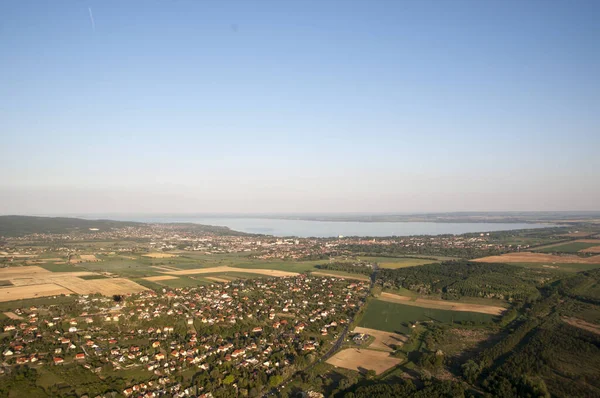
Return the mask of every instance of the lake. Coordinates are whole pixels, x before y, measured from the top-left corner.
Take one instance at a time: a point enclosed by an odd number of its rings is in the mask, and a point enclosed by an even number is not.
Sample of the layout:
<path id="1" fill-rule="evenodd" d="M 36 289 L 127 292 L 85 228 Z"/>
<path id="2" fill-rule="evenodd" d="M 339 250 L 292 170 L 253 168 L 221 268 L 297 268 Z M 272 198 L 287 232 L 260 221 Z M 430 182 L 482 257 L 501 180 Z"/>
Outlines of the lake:
<path id="1" fill-rule="evenodd" d="M 233 230 L 249 233 L 266 234 L 277 236 L 318 237 L 355 236 L 372 236 L 376 237 L 387 236 L 430 235 L 454 234 L 540 228 L 552 226 L 548 224 L 506 223 L 445 223 L 423 222 L 348 222 L 291 220 L 262 218 L 190 216 L 171 216 L 110 217 L 115 219 L 153 223 L 186 222 L 217 226 L 226 226 Z"/>

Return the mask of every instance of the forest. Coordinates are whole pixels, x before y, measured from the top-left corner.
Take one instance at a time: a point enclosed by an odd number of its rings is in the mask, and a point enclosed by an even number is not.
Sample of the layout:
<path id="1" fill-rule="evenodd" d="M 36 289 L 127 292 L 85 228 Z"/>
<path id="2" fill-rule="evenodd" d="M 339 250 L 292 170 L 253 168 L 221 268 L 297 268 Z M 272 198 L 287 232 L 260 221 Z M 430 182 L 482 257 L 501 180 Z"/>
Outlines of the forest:
<path id="1" fill-rule="evenodd" d="M 507 300 L 519 300 L 536 297 L 539 293 L 536 287 L 549 278 L 555 277 L 550 272 L 534 271 L 525 268 L 504 264 L 482 263 L 459 260 L 398 269 L 381 269 L 378 273 L 376 283 L 385 289 L 395 289 L 404 288 L 422 294 L 439 295 L 444 299 L 453 300 L 463 296 L 476 297 L 497 298 Z"/>

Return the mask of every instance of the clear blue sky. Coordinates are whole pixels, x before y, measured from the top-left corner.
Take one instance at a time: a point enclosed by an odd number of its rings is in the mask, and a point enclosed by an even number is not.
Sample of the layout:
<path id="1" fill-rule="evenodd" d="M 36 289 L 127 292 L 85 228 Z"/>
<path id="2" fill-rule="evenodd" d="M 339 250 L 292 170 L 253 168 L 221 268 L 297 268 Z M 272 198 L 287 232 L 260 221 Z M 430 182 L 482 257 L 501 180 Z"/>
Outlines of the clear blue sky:
<path id="1" fill-rule="evenodd" d="M 600 1 L 453 1 L 287 1 L 96 1 L 5 1 L 0 3 L 0 213 L 40 214 L 84 212 L 396 212 L 472 210 L 600 210 Z"/>

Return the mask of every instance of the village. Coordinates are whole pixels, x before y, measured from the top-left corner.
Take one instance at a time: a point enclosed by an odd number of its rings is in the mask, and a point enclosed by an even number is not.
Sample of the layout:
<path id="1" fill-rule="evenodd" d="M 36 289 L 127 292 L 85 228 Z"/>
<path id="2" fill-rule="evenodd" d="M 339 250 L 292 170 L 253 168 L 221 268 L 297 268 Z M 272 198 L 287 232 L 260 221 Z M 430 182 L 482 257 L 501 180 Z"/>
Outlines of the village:
<path id="1" fill-rule="evenodd" d="M 336 278 L 312 277 L 303 274 L 295 277 L 254 279 L 180 289 L 147 290 L 140 293 L 121 296 L 79 295 L 67 304 L 52 304 L 15 309 L 1 320 L 2 333 L 0 343 L 2 362 L 0 373 L 9 375 L 17 366 L 82 368 L 100 377 L 119 371 L 136 371 L 136 382 L 127 386 L 123 380 L 118 383 L 119 393 L 128 396 L 210 396 L 215 390 L 228 391 L 234 396 L 255 395 L 294 373 L 328 351 L 343 327 L 350 321 L 364 303 L 370 285 L 366 282 L 351 282 Z"/>

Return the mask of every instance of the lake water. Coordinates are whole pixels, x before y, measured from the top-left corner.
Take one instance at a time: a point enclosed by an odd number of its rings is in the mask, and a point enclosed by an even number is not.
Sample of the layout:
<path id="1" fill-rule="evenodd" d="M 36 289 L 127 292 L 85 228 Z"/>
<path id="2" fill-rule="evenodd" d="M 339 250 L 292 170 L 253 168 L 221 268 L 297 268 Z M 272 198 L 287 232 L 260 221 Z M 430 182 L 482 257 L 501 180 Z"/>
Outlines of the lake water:
<path id="1" fill-rule="evenodd" d="M 487 232 L 522 229 L 542 228 L 552 226 L 548 224 L 504 223 L 444 223 L 422 222 L 345 222 L 292 220 L 257 218 L 215 217 L 197 216 L 161 216 L 127 217 L 122 216 L 117 219 L 152 223 L 185 222 L 217 226 L 226 226 L 233 230 L 249 233 L 267 234 L 281 237 L 286 236 L 309 237 L 364 236 L 372 236 L 376 237 L 387 236 L 458 234 L 478 232 Z"/>

